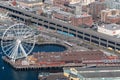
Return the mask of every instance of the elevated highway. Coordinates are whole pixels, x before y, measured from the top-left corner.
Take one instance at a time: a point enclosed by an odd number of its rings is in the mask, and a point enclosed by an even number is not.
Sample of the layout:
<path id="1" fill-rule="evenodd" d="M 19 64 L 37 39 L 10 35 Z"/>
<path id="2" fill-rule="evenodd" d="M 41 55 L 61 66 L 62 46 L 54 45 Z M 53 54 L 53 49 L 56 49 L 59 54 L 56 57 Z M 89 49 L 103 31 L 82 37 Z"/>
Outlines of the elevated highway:
<path id="1" fill-rule="evenodd" d="M 51 19 L 45 17 L 32 13 L 22 10 L 21 9 L 6 5 L 0 4 L 0 8 L 1 8 L 5 9 L 9 11 L 9 16 L 19 19 L 25 22 L 28 22 L 36 24 L 40 26 L 44 26 L 43 27 L 57 31 L 60 31 L 68 33 L 74 35 L 74 37 L 78 37 L 78 38 L 88 42 L 91 43 L 95 44 L 96 45 L 101 46 L 105 48 L 107 48 L 120 52 L 120 39 L 116 38 L 114 38 L 110 36 L 100 33 L 87 29 L 79 28 L 66 23 L 65 23 Z"/>

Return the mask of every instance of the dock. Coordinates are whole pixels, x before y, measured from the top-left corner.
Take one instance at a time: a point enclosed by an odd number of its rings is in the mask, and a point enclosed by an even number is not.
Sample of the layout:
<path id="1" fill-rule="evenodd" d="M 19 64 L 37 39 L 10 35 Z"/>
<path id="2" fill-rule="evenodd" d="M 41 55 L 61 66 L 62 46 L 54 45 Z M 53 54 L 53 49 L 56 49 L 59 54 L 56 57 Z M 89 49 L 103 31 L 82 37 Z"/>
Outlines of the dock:
<path id="1" fill-rule="evenodd" d="M 66 66 L 72 67 L 76 66 L 77 67 L 85 66 L 82 64 L 74 64 L 70 65 L 72 64 L 68 64 L 60 65 L 62 64 L 50 65 L 34 65 L 36 64 L 32 65 L 23 65 L 11 62 L 7 57 L 4 56 L 1 58 L 13 68 L 16 70 L 23 70 L 21 71 L 28 70 L 43 70 L 41 69 L 48 70 L 60 70 L 60 72 L 63 68 L 64 67 L 68 67 Z"/>
<path id="2" fill-rule="evenodd" d="M 119 57 L 111 56 L 111 57 L 106 55 L 101 51 L 71 51 L 69 52 L 53 52 L 47 53 L 43 52 L 39 53 L 38 51 L 38 53 L 34 53 L 30 56 L 27 57 L 27 60 L 26 58 L 24 59 L 19 59 L 14 62 L 13 62 L 8 58 L 5 56 L 2 57 L 3 60 L 10 65 L 16 70 L 43 70 L 43 69 L 46 70 L 62 70 L 64 66 L 65 67 L 84 67 L 101 66 L 120 66 L 120 59 Z"/>

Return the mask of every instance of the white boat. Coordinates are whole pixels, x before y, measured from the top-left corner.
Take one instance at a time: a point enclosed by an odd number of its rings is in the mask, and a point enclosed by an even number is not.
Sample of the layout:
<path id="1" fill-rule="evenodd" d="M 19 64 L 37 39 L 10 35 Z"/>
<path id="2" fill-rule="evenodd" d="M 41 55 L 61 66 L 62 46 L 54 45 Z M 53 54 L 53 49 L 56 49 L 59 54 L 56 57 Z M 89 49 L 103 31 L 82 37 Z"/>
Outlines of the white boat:
<path id="1" fill-rule="evenodd" d="M 4 66 L 2 68 L 4 71 Z"/>

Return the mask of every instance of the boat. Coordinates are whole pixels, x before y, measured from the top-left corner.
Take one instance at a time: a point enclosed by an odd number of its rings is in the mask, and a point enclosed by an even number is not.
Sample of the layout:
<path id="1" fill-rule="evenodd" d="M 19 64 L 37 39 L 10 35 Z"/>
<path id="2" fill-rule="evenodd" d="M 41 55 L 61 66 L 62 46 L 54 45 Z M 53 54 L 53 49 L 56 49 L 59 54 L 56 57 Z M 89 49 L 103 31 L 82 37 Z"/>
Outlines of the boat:
<path id="1" fill-rule="evenodd" d="M 2 68 L 4 71 L 4 66 Z"/>

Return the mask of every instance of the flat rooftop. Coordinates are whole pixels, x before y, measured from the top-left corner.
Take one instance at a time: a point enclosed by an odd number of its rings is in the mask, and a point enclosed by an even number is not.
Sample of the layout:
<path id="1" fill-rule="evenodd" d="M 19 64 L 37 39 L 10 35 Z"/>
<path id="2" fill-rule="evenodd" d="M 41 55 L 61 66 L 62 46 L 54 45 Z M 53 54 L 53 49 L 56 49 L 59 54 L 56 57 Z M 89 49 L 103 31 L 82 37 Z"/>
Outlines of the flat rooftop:
<path id="1" fill-rule="evenodd" d="M 108 78 L 113 77 L 120 77 L 119 73 L 120 75 L 120 67 L 100 67 L 86 68 L 78 67 L 74 67 L 78 72 L 80 75 L 86 78 L 100 78 L 104 77 L 105 78 L 110 77 Z"/>
<path id="2" fill-rule="evenodd" d="M 91 60 L 92 61 L 101 60 L 102 62 L 102 60 L 107 58 L 107 56 L 101 51 L 70 51 L 66 52 L 54 52 L 48 53 L 44 52 L 40 53 L 33 53 L 34 57 L 38 59 L 38 62 L 74 62 L 78 61 L 80 63 L 82 61 L 86 61 Z"/>
<path id="3" fill-rule="evenodd" d="M 22 2 L 28 4 L 39 3 L 43 1 L 41 0 L 30 0 L 32 1 L 28 0 L 21 0 L 17 2 Z"/>
<path id="4" fill-rule="evenodd" d="M 63 73 L 51 73 L 47 76 L 43 76 L 41 78 L 39 74 L 38 79 L 39 80 L 70 80 L 68 78 L 63 75 Z"/>
<path id="5" fill-rule="evenodd" d="M 114 24 L 115 23 L 111 24 L 104 24 L 99 27 L 102 27 L 109 30 L 120 30 L 120 25 Z"/>
<path id="6" fill-rule="evenodd" d="M 109 71 L 110 72 L 116 70 L 120 71 L 120 67 L 96 67 L 92 68 L 90 67 L 86 68 L 76 67 L 74 68 L 81 73 L 84 72 L 85 72 L 89 71 L 87 72 L 92 71 L 98 71 L 105 72 Z"/>
<path id="7" fill-rule="evenodd" d="M 110 77 L 108 78 L 112 77 L 110 78 L 116 77 L 120 77 L 120 72 L 95 72 L 91 73 L 81 73 L 79 74 L 86 78 L 104 78 L 102 77 L 106 78 Z"/>

